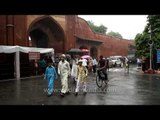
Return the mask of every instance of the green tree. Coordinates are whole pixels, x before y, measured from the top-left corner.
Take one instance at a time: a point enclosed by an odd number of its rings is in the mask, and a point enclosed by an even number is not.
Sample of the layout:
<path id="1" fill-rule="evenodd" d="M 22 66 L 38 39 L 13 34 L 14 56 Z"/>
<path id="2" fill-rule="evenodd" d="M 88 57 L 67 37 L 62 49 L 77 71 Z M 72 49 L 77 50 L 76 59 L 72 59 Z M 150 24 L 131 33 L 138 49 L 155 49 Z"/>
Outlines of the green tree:
<path id="1" fill-rule="evenodd" d="M 149 55 L 149 44 L 148 43 L 149 35 L 143 32 L 142 34 L 138 33 L 135 38 L 136 53 L 136 56 L 139 57 L 143 55 L 147 57 L 148 59 Z"/>
<path id="2" fill-rule="evenodd" d="M 117 32 L 115 32 L 111 31 L 107 33 L 108 35 L 120 38 L 122 39 L 123 38 L 121 34 Z"/>
<path id="3" fill-rule="evenodd" d="M 100 26 L 95 25 L 94 22 L 90 21 L 87 21 L 92 30 L 97 33 L 106 34 L 107 30 L 107 26 L 106 28 L 105 26 L 101 24 Z"/>
<path id="4" fill-rule="evenodd" d="M 153 55 L 155 55 L 157 51 L 157 49 L 160 49 L 160 15 L 148 15 L 147 20 L 148 22 L 146 26 L 145 27 L 143 32 L 136 35 L 135 40 L 136 50 L 136 54 L 137 56 L 141 56 L 144 53 L 147 58 L 151 57 L 150 56 L 149 51 L 149 46 L 148 42 L 151 40 L 154 44 L 153 45 Z"/>
<path id="5" fill-rule="evenodd" d="M 160 49 L 160 15 L 148 15 L 147 20 L 148 22 L 144 29 L 143 33 L 141 34 L 137 34 L 137 36 L 135 38 L 136 50 L 137 48 L 136 55 L 138 56 L 142 56 L 143 54 L 146 58 L 150 58 L 150 53 L 149 49 L 150 47 L 148 43 L 150 41 L 152 41 L 153 44 L 152 49 L 152 59 L 153 69 L 157 69 L 160 68 L 160 64 L 157 64 L 156 57 L 157 57 L 156 53 L 157 55 L 157 49 Z"/>
<path id="6" fill-rule="evenodd" d="M 147 28 L 149 29 L 145 30 L 150 34 L 151 34 L 151 39 L 153 42 L 154 43 L 153 48 L 153 53 L 156 53 L 157 49 L 160 49 L 160 15 L 149 15 L 148 18 L 148 25 L 147 23 L 148 27 Z"/>

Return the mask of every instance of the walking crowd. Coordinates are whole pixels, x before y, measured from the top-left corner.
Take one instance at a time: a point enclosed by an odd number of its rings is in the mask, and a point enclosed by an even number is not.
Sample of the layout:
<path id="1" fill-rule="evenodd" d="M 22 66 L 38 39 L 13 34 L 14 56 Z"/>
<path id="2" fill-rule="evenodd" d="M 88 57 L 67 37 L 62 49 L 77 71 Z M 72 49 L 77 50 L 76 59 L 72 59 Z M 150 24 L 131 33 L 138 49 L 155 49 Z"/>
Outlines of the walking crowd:
<path id="1" fill-rule="evenodd" d="M 108 76 L 107 71 L 109 72 L 109 59 L 107 58 L 105 58 L 101 55 L 98 60 L 94 57 L 83 58 L 78 55 L 73 55 L 69 58 L 64 54 L 63 54 L 58 57 L 55 58 L 53 63 L 53 59 L 49 58 L 48 60 L 42 59 L 39 62 L 39 64 L 42 70 L 44 77 L 44 79 L 46 79 L 48 83 L 48 96 L 52 96 L 54 92 L 54 81 L 60 79 L 61 83 L 61 87 L 60 96 L 64 97 L 66 95 L 70 93 L 69 87 L 68 84 L 69 80 L 72 80 L 75 85 L 75 95 L 79 95 L 77 94 L 82 90 L 84 94 L 84 96 L 87 92 L 87 80 L 88 74 L 89 74 L 93 73 L 94 75 L 97 74 L 99 78 L 104 80 L 108 80 Z M 121 68 L 123 66 L 125 69 L 126 72 L 127 68 L 128 66 L 129 68 L 129 63 L 127 57 L 123 57 L 125 58 L 121 60 L 122 62 Z"/>
<path id="2" fill-rule="evenodd" d="M 101 77 L 101 76 L 98 71 L 102 71 L 105 76 L 105 79 L 108 80 L 107 73 L 106 71 L 108 66 L 107 60 L 103 59 L 103 55 L 102 57 L 101 55 L 99 61 L 95 58 L 92 59 L 91 57 L 87 58 L 81 58 L 81 57 L 76 55 L 72 56 L 71 55 L 71 59 L 67 59 L 67 57 L 65 54 L 61 54 L 63 55 L 60 55 L 59 59 L 54 62 L 53 63 L 52 59 L 48 59 L 45 63 L 45 60 L 43 59 L 38 63 L 40 64 L 44 77 L 45 80 L 46 78 L 48 85 L 48 96 L 52 96 L 54 92 L 54 84 L 55 80 L 59 80 L 57 79 L 59 78 L 61 82 L 61 87 L 60 96 L 64 97 L 66 95 L 70 93 L 68 85 L 69 80 L 73 80 L 73 83 L 75 83 L 75 95 L 79 95 L 77 94 L 82 90 L 84 95 L 86 95 L 87 91 L 87 80 L 88 74 L 92 73 L 94 74 L 98 73 L 99 77 Z"/>

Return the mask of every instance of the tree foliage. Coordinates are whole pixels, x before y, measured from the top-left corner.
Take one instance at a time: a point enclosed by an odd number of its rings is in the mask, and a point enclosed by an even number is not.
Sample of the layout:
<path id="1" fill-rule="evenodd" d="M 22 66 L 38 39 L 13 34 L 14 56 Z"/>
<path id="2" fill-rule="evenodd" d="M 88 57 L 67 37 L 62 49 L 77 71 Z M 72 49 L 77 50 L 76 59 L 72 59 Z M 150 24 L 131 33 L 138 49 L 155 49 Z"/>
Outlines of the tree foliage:
<path id="1" fill-rule="evenodd" d="M 95 25 L 92 21 L 87 21 L 92 30 L 97 33 L 106 34 L 107 30 L 107 27 L 101 24 L 100 26 Z"/>
<path id="2" fill-rule="evenodd" d="M 108 35 L 120 38 L 122 39 L 123 38 L 121 34 L 117 32 L 115 32 L 111 31 L 107 33 Z"/>
<path id="3" fill-rule="evenodd" d="M 159 50 L 160 48 L 160 15 L 148 15 L 147 20 L 148 23 L 147 24 L 145 27 L 143 32 L 142 33 L 138 33 L 135 38 L 136 51 L 136 55 L 138 56 L 142 56 L 143 55 L 147 57 L 150 57 L 149 54 L 150 56 L 149 51 L 149 46 L 148 42 L 151 41 L 153 42 L 153 48 L 152 46 L 153 52 L 153 54 L 156 54 L 158 48 Z"/>

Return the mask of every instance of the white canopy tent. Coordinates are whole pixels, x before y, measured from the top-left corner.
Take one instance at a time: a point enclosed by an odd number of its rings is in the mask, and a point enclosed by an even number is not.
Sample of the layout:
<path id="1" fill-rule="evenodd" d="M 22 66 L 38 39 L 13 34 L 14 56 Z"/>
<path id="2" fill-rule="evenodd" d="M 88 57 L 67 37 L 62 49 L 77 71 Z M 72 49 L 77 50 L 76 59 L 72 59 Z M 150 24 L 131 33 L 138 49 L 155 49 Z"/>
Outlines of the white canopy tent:
<path id="1" fill-rule="evenodd" d="M 53 57 L 54 53 L 54 49 L 52 48 L 41 48 L 29 47 L 15 46 L 8 46 L 0 45 L 0 53 L 15 53 L 16 55 L 15 54 L 15 59 L 16 73 L 16 79 L 19 80 L 20 78 L 20 59 L 19 52 L 27 53 L 32 52 L 38 52 L 42 54 L 45 53 L 51 53 Z"/>
<path id="2" fill-rule="evenodd" d="M 54 53 L 54 49 L 52 48 L 41 48 L 29 47 L 15 46 L 8 46 L 0 45 L 0 53 L 10 53 L 21 52 L 25 53 L 34 52 L 46 53 L 50 53 L 50 52 Z"/>

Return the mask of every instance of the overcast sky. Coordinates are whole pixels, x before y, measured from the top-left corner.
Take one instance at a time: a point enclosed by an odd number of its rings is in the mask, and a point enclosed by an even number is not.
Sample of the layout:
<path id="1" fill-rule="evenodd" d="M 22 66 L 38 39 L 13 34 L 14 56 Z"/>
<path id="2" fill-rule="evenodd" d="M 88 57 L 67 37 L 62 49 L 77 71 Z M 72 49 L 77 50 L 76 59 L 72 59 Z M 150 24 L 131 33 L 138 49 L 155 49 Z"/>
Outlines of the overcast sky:
<path id="1" fill-rule="evenodd" d="M 147 15 L 77 15 L 80 17 L 88 21 L 89 20 L 93 21 L 95 25 L 100 25 L 102 24 L 108 28 L 107 31 L 107 33 L 111 31 L 115 32 L 119 32 L 123 37 L 125 39 L 134 39 L 137 33 L 141 33 L 144 29 L 144 28 L 147 23 Z"/>

